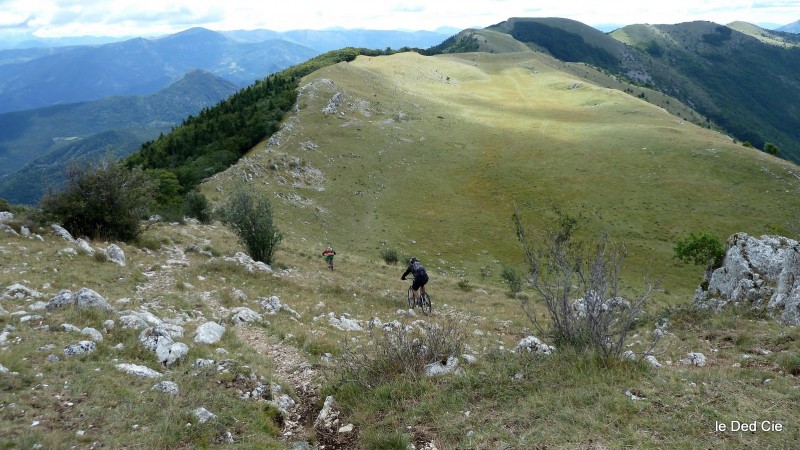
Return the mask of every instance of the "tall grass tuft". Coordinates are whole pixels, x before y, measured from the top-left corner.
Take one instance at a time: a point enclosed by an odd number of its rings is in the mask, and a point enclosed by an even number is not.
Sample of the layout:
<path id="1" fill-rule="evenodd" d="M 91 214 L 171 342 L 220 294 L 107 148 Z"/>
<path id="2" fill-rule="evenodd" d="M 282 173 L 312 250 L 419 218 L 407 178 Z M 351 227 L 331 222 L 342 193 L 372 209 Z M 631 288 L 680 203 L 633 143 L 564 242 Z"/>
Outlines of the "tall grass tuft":
<path id="1" fill-rule="evenodd" d="M 392 265 L 396 265 L 399 261 L 399 257 L 398 253 L 396 249 L 385 249 L 381 251 L 380 255 L 383 260 L 386 264 Z"/>

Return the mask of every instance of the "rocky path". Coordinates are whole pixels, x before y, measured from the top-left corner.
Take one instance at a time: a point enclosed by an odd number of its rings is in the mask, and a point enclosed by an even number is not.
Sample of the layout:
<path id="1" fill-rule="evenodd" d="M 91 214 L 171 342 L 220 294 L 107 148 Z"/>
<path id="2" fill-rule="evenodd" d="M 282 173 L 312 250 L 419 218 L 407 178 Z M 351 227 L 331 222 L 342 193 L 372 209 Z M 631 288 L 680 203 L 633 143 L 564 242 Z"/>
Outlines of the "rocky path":
<path id="1" fill-rule="evenodd" d="M 253 350 L 273 361 L 274 376 L 280 383 L 290 383 L 300 403 L 288 412 L 288 417 L 284 418 L 282 433 L 282 439 L 306 441 L 314 434 L 313 423 L 315 418 L 319 387 L 316 370 L 296 347 L 282 343 L 269 336 L 264 329 L 243 324 L 233 328 L 239 338 L 246 342 Z M 168 291 L 175 286 L 175 280 L 180 270 L 189 266 L 189 261 L 183 249 L 174 245 L 164 249 L 168 258 L 158 269 L 142 272 L 148 279 L 137 287 L 137 298 L 142 301 L 151 296 Z M 229 312 L 220 304 L 218 296 L 205 292 L 201 294 L 205 303 L 220 317 L 225 317 Z"/>
<path id="2" fill-rule="evenodd" d="M 257 352 L 268 357 L 273 361 L 274 373 L 275 377 L 292 385 L 299 400 L 299 405 L 288 412 L 290 416 L 284 419 L 282 434 L 283 438 L 287 440 L 306 439 L 313 431 L 313 422 L 315 417 L 319 388 L 316 378 L 318 372 L 295 347 L 283 344 L 268 336 L 263 329 L 245 325 L 236 327 L 236 334 Z"/>

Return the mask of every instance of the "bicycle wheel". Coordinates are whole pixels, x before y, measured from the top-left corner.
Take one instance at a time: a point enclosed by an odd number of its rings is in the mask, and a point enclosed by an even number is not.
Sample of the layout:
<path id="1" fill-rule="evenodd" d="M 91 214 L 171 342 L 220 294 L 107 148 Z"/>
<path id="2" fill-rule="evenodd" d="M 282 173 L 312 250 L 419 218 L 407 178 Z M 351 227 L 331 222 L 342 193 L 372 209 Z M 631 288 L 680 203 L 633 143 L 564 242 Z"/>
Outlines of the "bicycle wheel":
<path id="1" fill-rule="evenodd" d="M 407 299 L 408 303 L 408 308 L 413 310 L 414 306 L 415 308 L 413 291 L 410 286 L 408 290 L 408 295 Z"/>
<path id="2" fill-rule="evenodd" d="M 426 292 L 425 294 L 421 294 L 421 307 L 423 314 L 428 315 L 431 313 L 432 307 L 431 301 L 429 296 Z"/>

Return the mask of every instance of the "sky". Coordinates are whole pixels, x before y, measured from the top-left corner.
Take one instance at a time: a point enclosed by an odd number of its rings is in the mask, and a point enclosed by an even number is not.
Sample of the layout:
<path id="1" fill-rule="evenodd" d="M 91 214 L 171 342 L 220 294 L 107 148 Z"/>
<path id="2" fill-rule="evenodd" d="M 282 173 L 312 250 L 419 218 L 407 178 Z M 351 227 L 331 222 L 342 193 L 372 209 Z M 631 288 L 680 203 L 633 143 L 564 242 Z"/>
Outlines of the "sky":
<path id="1" fill-rule="evenodd" d="M 459 29 L 488 26 L 513 17 L 560 17 L 576 20 L 595 27 L 611 24 L 624 25 L 636 23 L 669 24 L 698 20 L 706 20 L 724 24 L 739 20 L 761 25 L 769 24 L 784 25 L 800 20 L 800 0 L 606 0 L 365 0 L 343 1 L 321 0 L 86 0 L 0 0 L 0 36 L 31 35 L 41 38 L 76 36 L 155 36 L 174 33 L 198 26 L 217 31 L 248 29 L 266 29 L 284 31 L 296 29 L 355 28 L 371 29 L 434 30 L 444 26 Z"/>

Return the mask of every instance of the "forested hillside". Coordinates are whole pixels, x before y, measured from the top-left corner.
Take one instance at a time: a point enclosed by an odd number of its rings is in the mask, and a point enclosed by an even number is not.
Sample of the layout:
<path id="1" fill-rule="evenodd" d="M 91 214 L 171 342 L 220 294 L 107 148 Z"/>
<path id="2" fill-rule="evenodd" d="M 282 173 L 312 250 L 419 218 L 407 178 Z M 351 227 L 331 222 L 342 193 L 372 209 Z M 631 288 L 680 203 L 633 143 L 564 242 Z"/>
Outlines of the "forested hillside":
<path id="1" fill-rule="evenodd" d="M 146 169 L 163 169 L 173 174 L 180 184 L 182 193 L 188 192 L 204 179 L 227 168 L 266 137 L 277 131 L 284 116 L 294 105 L 300 78 L 322 67 L 340 62 L 352 61 L 358 54 L 376 54 L 376 52 L 364 49 L 349 48 L 327 53 L 263 79 L 244 89 L 212 108 L 206 108 L 196 116 L 190 116 L 174 131 L 144 144 L 140 150 L 126 159 L 128 166 L 140 166 Z"/>

